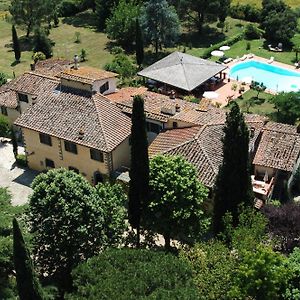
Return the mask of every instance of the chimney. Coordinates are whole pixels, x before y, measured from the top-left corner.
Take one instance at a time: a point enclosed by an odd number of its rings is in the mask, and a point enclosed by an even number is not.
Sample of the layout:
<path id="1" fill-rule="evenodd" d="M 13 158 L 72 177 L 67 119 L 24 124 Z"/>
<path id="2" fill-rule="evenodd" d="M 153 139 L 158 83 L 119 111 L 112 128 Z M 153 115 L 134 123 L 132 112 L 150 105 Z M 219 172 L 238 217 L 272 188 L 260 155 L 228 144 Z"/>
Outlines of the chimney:
<path id="1" fill-rule="evenodd" d="M 36 104 L 37 101 L 36 100 L 37 97 L 35 96 L 36 97 L 32 97 L 32 105 Z"/>
<path id="2" fill-rule="evenodd" d="M 175 107 L 176 112 L 180 112 L 180 108 L 179 104 L 176 104 Z"/>
<path id="3" fill-rule="evenodd" d="M 74 69 L 77 70 L 78 70 L 79 66 L 78 62 L 79 64 L 79 57 L 76 53 L 76 55 L 74 55 Z"/>
<path id="4" fill-rule="evenodd" d="M 79 139 L 82 140 L 83 139 L 84 133 L 83 129 L 80 129 L 79 132 Z"/>

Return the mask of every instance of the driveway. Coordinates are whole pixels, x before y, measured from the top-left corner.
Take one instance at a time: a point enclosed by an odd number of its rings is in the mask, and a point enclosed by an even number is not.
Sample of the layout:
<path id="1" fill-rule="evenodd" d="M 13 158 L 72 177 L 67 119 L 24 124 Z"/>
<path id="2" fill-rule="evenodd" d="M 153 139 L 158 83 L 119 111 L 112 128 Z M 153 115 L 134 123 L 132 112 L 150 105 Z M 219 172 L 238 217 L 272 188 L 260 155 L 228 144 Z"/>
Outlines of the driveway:
<path id="1" fill-rule="evenodd" d="M 9 143 L 4 144 L 0 143 L 0 187 L 7 187 L 12 195 L 12 205 L 20 205 L 24 204 L 28 202 L 28 196 L 31 194 L 32 190 L 30 186 L 34 178 L 38 173 L 32 170 L 25 168 L 21 168 L 16 166 L 13 151 L 12 145 Z M 19 146 L 18 153 L 24 153 L 24 148 Z"/>

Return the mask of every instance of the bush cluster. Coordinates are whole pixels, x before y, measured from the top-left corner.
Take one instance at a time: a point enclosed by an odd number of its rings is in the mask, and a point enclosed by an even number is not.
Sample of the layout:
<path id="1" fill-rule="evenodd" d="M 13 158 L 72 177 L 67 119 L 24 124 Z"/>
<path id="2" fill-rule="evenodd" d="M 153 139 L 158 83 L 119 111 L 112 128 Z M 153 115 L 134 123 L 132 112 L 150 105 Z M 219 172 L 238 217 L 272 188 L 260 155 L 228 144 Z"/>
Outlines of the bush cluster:
<path id="1" fill-rule="evenodd" d="M 230 16 L 233 18 L 244 20 L 252 22 L 260 22 L 261 16 L 261 10 L 255 6 L 248 4 L 242 5 L 244 4 L 239 4 L 231 6 L 230 11 Z"/>

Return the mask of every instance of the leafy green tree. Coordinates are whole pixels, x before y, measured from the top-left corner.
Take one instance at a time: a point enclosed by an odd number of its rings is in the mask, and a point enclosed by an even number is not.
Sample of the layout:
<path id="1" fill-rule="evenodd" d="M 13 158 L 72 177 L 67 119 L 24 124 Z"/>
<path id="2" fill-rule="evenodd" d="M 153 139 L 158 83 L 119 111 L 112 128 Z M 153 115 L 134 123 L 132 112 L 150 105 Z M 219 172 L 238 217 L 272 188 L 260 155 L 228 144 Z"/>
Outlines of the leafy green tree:
<path id="1" fill-rule="evenodd" d="M 119 45 L 126 49 L 132 48 L 136 33 L 135 21 L 138 16 L 139 12 L 139 6 L 136 0 L 120 0 L 118 5 L 113 9 L 112 14 L 110 18 L 106 20 L 106 31 L 110 39 L 116 40 Z"/>
<path id="2" fill-rule="evenodd" d="M 31 258 L 30 259 L 30 254 L 26 245 L 21 231 L 18 222 L 14 217 L 13 222 L 13 246 L 14 264 L 16 272 L 16 277 L 19 296 L 20 300 L 39 300 L 43 299 L 43 294 L 42 289 L 35 275 Z"/>
<path id="3" fill-rule="evenodd" d="M 45 53 L 46 58 L 50 58 L 52 55 L 52 45 L 51 41 L 47 36 L 43 30 L 38 28 L 38 29 L 35 30 L 34 35 L 34 42 L 33 40 L 34 46 L 34 52 L 42 52 L 44 55 Z"/>
<path id="4" fill-rule="evenodd" d="M 204 214 L 203 201 L 207 199 L 208 191 L 198 180 L 195 168 L 183 158 L 178 156 L 157 156 L 150 160 L 150 193 L 149 202 L 145 210 L 145 222 L 147 227 L 163 235 L 165 240 L 165 245 L 168 250 L 170 247 L 170 239 L 174 238 L 185 241 L 193 241 L 200 237 L 208 227 L 209 223 L 208 219 Z"/>
<path id="5" fill-rule="evenodd" d="M 145 207 L 149 196 L 149 169 L 148 146 L 144 108 L 144 99 L 138 95 L 133 98 L 132 120 L 131 135 L 131 168 L 129 173 L 130 177 L 129 196 L 129 206 L 128 204 L 129 222 L 133 228 L 137 229 L 137 245 L 139 248 L 140 238 L 140 227 L 142 211 Z"/>
<path id="6" fill-rule="evenodd" d="M 95 188 L 90 185 L 82 176 L 72 171 L 68 171 L 64 169 L 55 169 L 39 175 L 35 178 L 32 184 L 33 192 L 30 198 L 29 214 L 29 218 L 33 235 L 33 249 L 34 255 L 38 258 L 36 262 L 40 268 L 42 274 L 46 274 L 56 282 L 62 291 L 66 290 L 70 288 L 71 280 L 70 275 L 73 268 L 80 262 L 99 253 L 103 249 L 109 245 L 114 245 L 120 239 L 116 235 L 121 233 L 120 228 L 109 228 L 113 225 L 120 226 L 121 209 L 116 209 L 116 203 L 113 205 L 108 197 L 111 197 L 114 189 L 106 185 Z M 110 221 L 110 224 L 106 224 L 105 221 Z M 109 210 L 109 216 L 105 215 Z M 118 200 L 122 201 L 123 197 Z"/>
<path id="7" fill-rule="evenodd" d="M 250 87 L 257 92 L 256 98 L 258 99 L 259 98 L 259 94 L 264 91 L 266 90 L 266 86 L 263 83 L 263 82 L 260 83 L 256 81 L 252 81 L 251 84 L 251 86 Z"/>
<path id="8" fill-rule="evenodd" d="M 42 22 L 47 16 L 49 13 L 48 5 L 51 2 L 42 0 L 12 0 L 9 9 L 9 11 L 12 17 L 14 24 L 22 26 L 26 31 L 27 38 L 35 26 L 40 26 Z"/>
<path id="9" fill-rule="evenodd" d="M 223 162 L 219 169 L 214 188 L 214 230 L 215 234 L 223 231 L 222 219 L 226 212 L 231 212 L 234 226 L 238 225 L 238 213 L 239 205 L 243 203 L 247 206 L 253 206 L 253 195 L 250 177 L 249 154 L 249 132 L 242 113 L 241 113 L 237 103 L 234 101 L 230 111 L 227 115 L 224 129 L 223 148 Z"/>
<path id="10" fill-rule="evenodd" d="M 277 111 L 271 115 L 271 118 L 275 121 L 293 125 L 297 121 L 300 116 L 300 92 L 292 92 L 286 93 L 282 92 L 270 98 L 270 102 L 274 104 L 274 106 Z"/>
<path id="11" fill-rule="evenodd" d="M 199 292 L 199 300 L 213 300 L 226 299 L 226 295 L 232 284 L 232 279 L 238 264 L 236 257 L 232 254 L 230 249 L 225 244 L 220 241 L 215 240 L 211 240 L 205 244 L 204 242 L 197 244 L 191 248 L 181 252 L 180 257 L 183 259 L 188 261 L 192 268 L 194 276 L 194 280 Z"/>
<path id="12" fill-rule="evenodd" d="M 143 35 L 140 26 L 138 18 L 136 20 L 136 36 L 135 45 L 136 55 L 136 59 L 138 66 L 141 66 L 144 60 L 144 44 Z"/>
<path id="13" fill-rule="evenodd" d="M 140 21 L 144 36 L 145 40 L 148 44 L 152 44 L 155 48 L 156 55 L 158 52 L 158 50 L 164 46 L 169 46 L 173 45 L 178 40 L 180 31 L 180 26 L 179 19 L 174 7 L 168 5 L 167 0 L 150 0 L 141 8 L 141 14 Z"/>
<path id="14" fill-rule="evenodd" d="M 15 60 L 18 62 L 20 61 L 21 55 L 19 40 L 17 34 L 16 30 L 14 25 L 12 25 L 12 34 L 13 48 L 15 56 Z"/>
<path id="15" fill-rule="evenodd" d="M 291 38 L 295 35 L 297 28 L 297 18 L 296 13 L 281 0 L 263 0 L 262 21 L 261 25 L 265 32 L 265 37 L 268 41 L 275 42 L 279 42 L 289 44 Z"/>
<path id="16" fill-rule="evenodd" d="M 284 299 L 291 300 L 299 300 L 300 298 L 300 250 L 299 248 L 295 248 L 292 253 L 288 256 L 287 267 L 290 271 L 292 274 L 289 280 L 288 286 L 284 294 Z"/>
<path id="17" fill-rule="evenodd" d="M 244 252 L 240 263 L 236 273 L 232 279 L 232 285 L 230 290 L 228 293 L 229 299 L 245 299 L 249 298 L 258 299 L 281 299 L 281 294 L 286 290 L 289 278 L 291 277 L 291 272 L 285 265 L 287 259 L 282 255 L 273 251 L 270 247 L 259 245 L 255 251 L 248 251 Z"/>
<path id="18" fill-rule="evenodd" d="M 114 249 L 106 250 L 98 256 L 91 258 L 87 262 L 80 265 L 74 270 L 73 274 L 75 291 L 66 298 L 68 299 L 114 299 L 125 300 L 148 299 L 186 299 L 198 299 L 197 291 L 193 283 L 192 275 L 192 271 L 187 263 L 170 254 L 165 253 L 139 249 Z"/>
<path id="19" fill-rule="evenodd" d="M 130 58 L 131 57 L 129 57 L 123 53 L 120 53 L 116 54 L 112 62 L 111 63 L 107 63 L 104 67 L 105 70 L 117 73 L 120 75 L 121 80 L 126 80 L 124 79 L 133 77 L 136 73 L 137 69 Z"/>

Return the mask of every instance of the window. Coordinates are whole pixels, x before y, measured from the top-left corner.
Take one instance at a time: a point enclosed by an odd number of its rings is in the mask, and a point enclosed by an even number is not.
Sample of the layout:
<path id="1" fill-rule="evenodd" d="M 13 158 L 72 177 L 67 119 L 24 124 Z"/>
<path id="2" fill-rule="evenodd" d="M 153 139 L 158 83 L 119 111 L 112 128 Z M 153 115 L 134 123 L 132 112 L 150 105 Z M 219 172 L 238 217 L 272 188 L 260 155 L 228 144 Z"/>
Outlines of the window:
<path id="1" fill-rule="evenodd" d="M 64 140 L 65 149 L 66 151 L 71 152 L 75 154 L 79 153 L 77 151 L 77 145 L 73 143 L 65 141 Z"/>
<path id="2" fill-rule="evenodd" d="M 93 149 L 90 149 L 90 155 L 91 159 L 96 160 L 102 162 L 104 161 L 103 153 L 101 151 Z"/>
<path id="3" fill-rule="evenodd" d="M 101 94 L 102 94 L 109 89 L 109 82 L 108 81 L 102 85 L 99 90 Z"/>
<path id="4" fill-rule="evenodd" d="M 6 116 L 8 115 L 7 110 L 7 108 L 3 106 L 1 106 L 1 113 Z"/>
<path id="5" fill-rule="evenodd" d="M 157 124 L 149 122 L 146 123 L 147 129 L 148 132 L 153 132 L 158 134 L 161 130 L 161 126 Z"/>
<path id="6" fill-rule="evenodd" d="M 19 101 L 25 102 L 28 103 L 28 95 L 24 94 L 19 94 Z"/>
<path id="7" fill-rule="evenodd" d="M 69 169 L 70 171 L 74 171 L 75 173 L 79 174 L 79 170 L 77 168 L 70 166 L 69 165 Z"/>
<path id="8" fill-rule="evenodd" d="M 47 168 L 55 168 L 55 165 L 53 160 L 49 159 L 46 158 L 45 160 L 45 164 Z"/>
<path id="9" fill-rule="evenodd" d="M 173 128 L 177 128 L 178 127 L 178 123 L 177 122 L 173 122 Z"/>
<path id="10" fill-rule="evenodd" d="M 40 133 L 39 135 L 40 141 L 40 143 L 45 144 L 51 146 L 52 146 L 52 143 L 51 136 L 48 136 L 50 135 Z"/>

